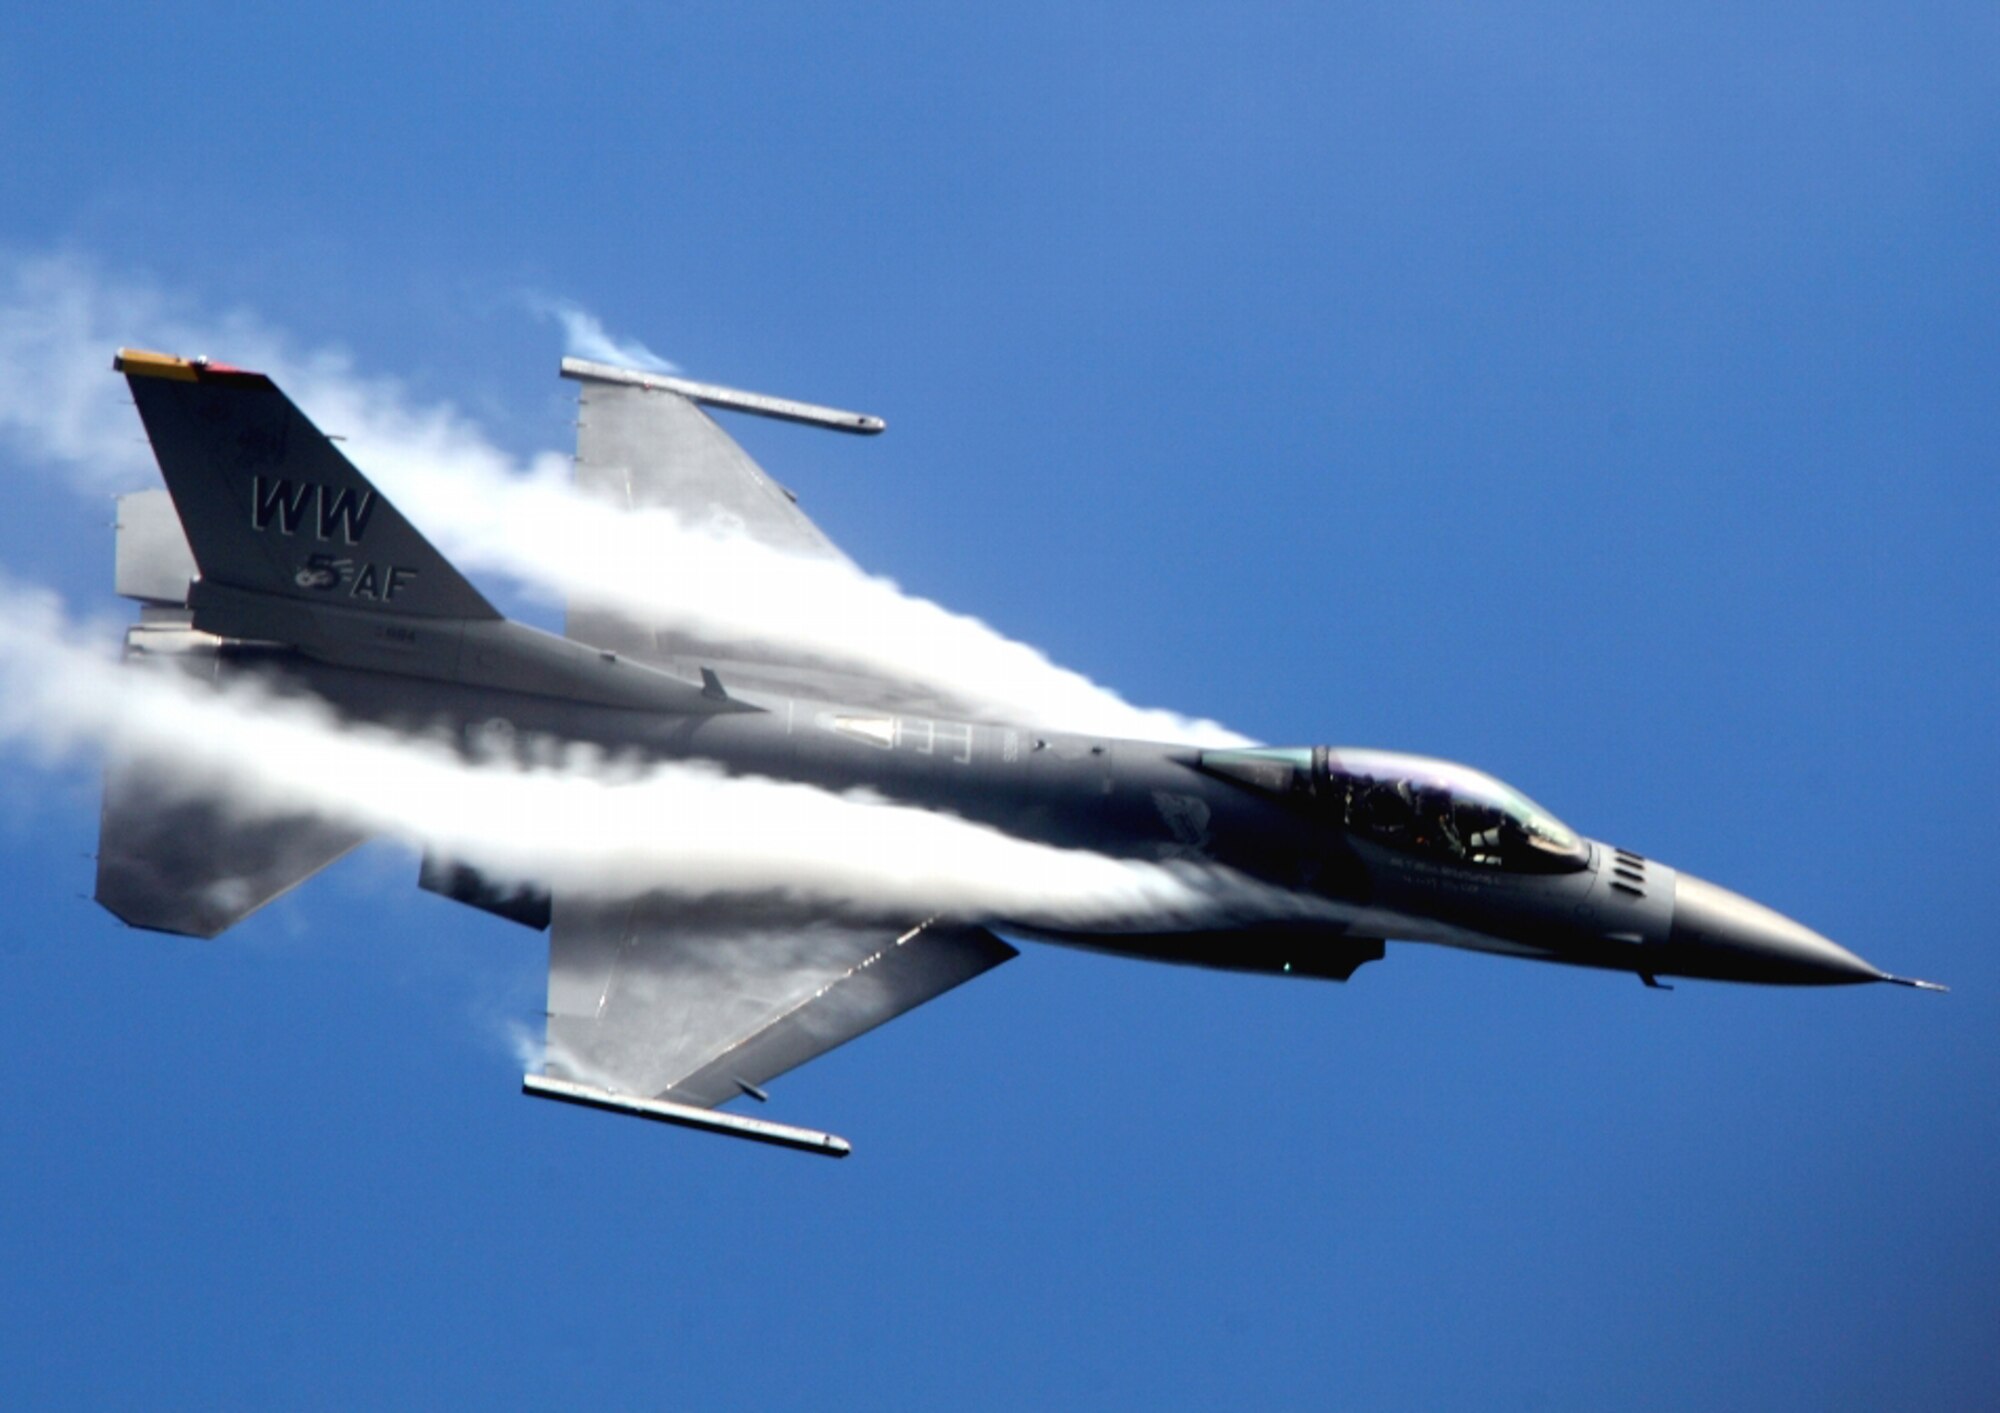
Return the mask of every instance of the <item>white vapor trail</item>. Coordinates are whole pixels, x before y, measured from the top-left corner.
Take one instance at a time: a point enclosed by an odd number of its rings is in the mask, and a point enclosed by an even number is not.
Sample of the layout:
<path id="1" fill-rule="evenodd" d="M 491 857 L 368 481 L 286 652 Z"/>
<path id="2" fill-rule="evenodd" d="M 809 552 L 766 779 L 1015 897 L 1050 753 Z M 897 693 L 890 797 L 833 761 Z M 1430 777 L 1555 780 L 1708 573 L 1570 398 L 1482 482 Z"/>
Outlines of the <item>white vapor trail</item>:
<path id="1" fill-rule="evenodd" d="M 1293 899 L 1226 871 L 1137 863 L 1029 842 L 955 817 L 776 780 L 731 778 L 700 764 L 633 765 L 581 747 L 539 764 L 467 761 L 442 742 L 341 722 L 317 702 L 275 696 L 251 682 L 220 688 L 166 668 L 116 664 L 108 637 L 79 629 L 50 594 L 0 585 L 0 738 L 59 758 L 100 753 L 142 761 L 191 794 L 219 799 L 253 819 L 311 814 L 365 833 L 433 849 L 494 875 L 584 894 L 782 894 L 828 907 L 1042 924 L 1183 927 L 1261 915 L 1299 915 Z"/>
<path id="2" fill-rule="evenodd" d="M 623 367 L 664 374 L 674 374 L 681 371 L 678 365 L 656 354 L 644 344 L 634 340 L 621 340 L 610 334 L 598 317 L 573 302 L 539 295 L 529 295 L 526 302 L 533 313 L 555 320 L 564 332 L 566 352 L 570 355 Z"/>
<path id="3" fill-rule="evenodd" d="M 575 493 L 565 479 L 539 472 L 497 483 L 475 471 L 455 487 L 413 481 L 411 503 L 431 513 L 418 519 L 441 525 L 448 555 L 533 583 L 548 584 L 547 567 L 558 563 L 565 597 L 610 607 L 638 620 L 676 627 L 705 642 L 738 645 L 752 658 L 757 648 L 798 651 L 901 683 L 930 684 L 941 697 L 983 704 L 986 715 L 1074 731 L 1222 746 L 1245 744 L 1247 739 L 1212 723 L 1133 706 L 1079 673 L 1058 666 L 1037 650 L 841 561 L 788 555 L 746 538 L 692 528 L 668 511 L 612 509 Z"/>
<path id="4" fill-rule="evenodd" d="M 8 258 L 0 252 L 0 436 L 71 469 L 92 488 L 133 487 L 153 480 L 151 457 L 121 385 L 108 371 L 109 352 L 121 343 L 200 353 L 272 373 L 318 426 L 346 437 L 345 450 L 422 531 L 463 567 L 506 574 L 551 601 L 596 603 L 650 624 L 710 641 L 787 651 L 984 707 L 984 715 L 1074 731 L 1215 745 L 1243 744 L 1245 738 L 1209 722 L 1138 707 L 1026 645 L 843 563 L 792 559 L 745 540 L 720 538 L 661 512 L 627 512 L 575 491 L 566 456 L 546 452 L 523 462 L 503 451 L 450 405 L 417 405 L 394 380 L 361 377 L 338 352 L 301 352 L 250 314 L 209 317 L 148 286 L 106 279 L 83 260 L 62 256 Z M 550 302 L 548 308 L 575 337 L 603 335 L 602 326 L 578 308 Z M 629 364 L 635 350 L 614 346 L 594 352 Z"/>

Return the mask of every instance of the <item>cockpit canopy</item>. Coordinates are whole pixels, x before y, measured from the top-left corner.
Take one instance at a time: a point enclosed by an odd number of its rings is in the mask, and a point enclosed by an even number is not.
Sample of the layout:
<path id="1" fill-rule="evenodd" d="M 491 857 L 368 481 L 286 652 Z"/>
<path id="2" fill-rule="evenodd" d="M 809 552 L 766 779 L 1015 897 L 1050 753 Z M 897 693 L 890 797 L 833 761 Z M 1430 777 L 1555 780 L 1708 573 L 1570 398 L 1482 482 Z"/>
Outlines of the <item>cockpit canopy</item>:
<path id="1" fill-rule="evenodd" d="M 1320 747 L 1203 751 L 1201 768 L 1272 794 L 1294 799 L 1317 816 L 1355 836 L 1404 852 L 1473 866 L 1534 873 L 1566 872 L 1584 868 L 1590 856 L 1583 839 L 1524 795 L 1481 771 L 1438 759 L 1383 751 Z"/>

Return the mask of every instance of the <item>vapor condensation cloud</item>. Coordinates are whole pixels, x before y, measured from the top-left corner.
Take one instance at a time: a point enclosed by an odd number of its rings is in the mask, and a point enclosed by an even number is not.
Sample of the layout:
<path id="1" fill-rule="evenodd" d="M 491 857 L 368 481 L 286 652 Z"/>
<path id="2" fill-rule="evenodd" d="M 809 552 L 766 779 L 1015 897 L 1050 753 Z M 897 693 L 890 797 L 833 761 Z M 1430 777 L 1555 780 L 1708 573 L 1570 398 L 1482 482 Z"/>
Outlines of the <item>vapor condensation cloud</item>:
<path id="1" fill-rule="evenodd" d="M 655 353 L 638 340 L 616 338 L 608 332 L 598 317 L 574 302 L 536 294 L 526 296 L 529 309 L 542 317 L 553 319 L 562 329 L 565 340 L 565 352 L 572 356 L 629 368 L 664 374 L 680 373 L 679 366 Z"/>
<path id="2" fill-rule="evenodd" d="M 0 434 L 39 458 L 59 463 L 90 489 L 135 488 L 158 478 L 120 381 L 107 371 L 111 351 L 122 344 L 201 353 L 272 373 L 318 426 L 344 435 L 346 452 L 441 550 L 468 570 L 502 573 L 552 603 L 588 602 L 709 641 L 794 652 L 954 700 L 977 701 L 987 717 L 1083 732 L 1214 745 L 1243 744 L 1246 738 L 1208 721 L 1137 706 L 1024 644 L 846 564 L 796 559 L 683 524 L 667 512 L 630 512 L 577 492 L 565 453 L 511 456 L 450 404 L 420 404 L 392 379 L 363 377 L 338 350 L 302 351 L 251 314 L 210 316 L 144 283 L 107 278 L 86 262 L 71 256 L 0 257 Z"/>
<path id="3" fill-rule="evenodd" d="M 786 895 L 840 909 L 1040 924 L 1184 927 L 1261 916 L 1299 916 L 1297 901 L 1227 871 L 1140 863 L 1033 843 L 965 820 L 879 800 L 766 779 L 732 778 L 705 764 L 634 764 L 582 747 L 550 747 L 539 762 L 467 760 L 445 742 L 342 722 L 316 701 L 273 695 L 253 680 L 217 686 L 164 667 L 116 663 L 115 637 L 72 622 L 52 594 L 0 584 L 0 739 L 58 758 L 109 755 L 141 761 L 179 790 L 219 801 L 249 820 L 311 814 L 359 832 L 438 852 L 497 876 L 585 894 Z"/>

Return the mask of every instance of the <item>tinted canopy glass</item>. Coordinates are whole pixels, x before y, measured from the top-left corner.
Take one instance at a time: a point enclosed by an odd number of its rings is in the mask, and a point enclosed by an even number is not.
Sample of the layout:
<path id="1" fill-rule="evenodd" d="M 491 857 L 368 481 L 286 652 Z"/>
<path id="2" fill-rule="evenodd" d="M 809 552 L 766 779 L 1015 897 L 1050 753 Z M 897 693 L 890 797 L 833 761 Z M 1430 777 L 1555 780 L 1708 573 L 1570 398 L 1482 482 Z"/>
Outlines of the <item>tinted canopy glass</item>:
<path id="1" fill-rule="evenodd" d="M 1471 865 L 1540 872 L 1580 868 L 1588 861 L 1588 849 L 1576 834 L 1526 796 L 1483 772 L 1445 761 L 1380 751 L 1332 750 L 1327 753 L 1321 798 L 1341 813 L 1344 825 L 1352 832 L 1409 851 L 1458 860 Z"/>
<path id="2" fill-rule="evenodd" d="M 1203 767 L 1272 794 L 1295 798 L 1349 833 L 1398 850 L 1473 866 L 1524 872 L 1562 872 L 1584 867 L 1589 857 L 1586 844 L 1544 808 L 1488 774 L 1447 761 L 1392 752 L 1323 748 L 1266 748 L 1203 752 Z"/>

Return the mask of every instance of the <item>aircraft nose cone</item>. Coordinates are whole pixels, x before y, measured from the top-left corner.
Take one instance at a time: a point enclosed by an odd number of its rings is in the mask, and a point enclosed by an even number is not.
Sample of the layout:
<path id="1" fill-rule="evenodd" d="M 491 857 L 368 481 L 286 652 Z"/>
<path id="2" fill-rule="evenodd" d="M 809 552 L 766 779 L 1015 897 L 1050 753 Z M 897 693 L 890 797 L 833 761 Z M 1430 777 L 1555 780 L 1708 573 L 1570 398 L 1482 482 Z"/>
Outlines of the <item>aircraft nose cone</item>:
<path id="1" fill-rule="evenodd" d="M 1696 969 L 1691 974 L 1782 984 L 1839 984 L 1891 980 L 1887 975 L 1844 948 L 1790 918 L 1738 894 L 1682 872 L 1675 879 L 1675 899 L 1669 947 Z"/>

